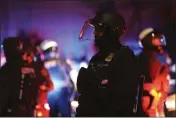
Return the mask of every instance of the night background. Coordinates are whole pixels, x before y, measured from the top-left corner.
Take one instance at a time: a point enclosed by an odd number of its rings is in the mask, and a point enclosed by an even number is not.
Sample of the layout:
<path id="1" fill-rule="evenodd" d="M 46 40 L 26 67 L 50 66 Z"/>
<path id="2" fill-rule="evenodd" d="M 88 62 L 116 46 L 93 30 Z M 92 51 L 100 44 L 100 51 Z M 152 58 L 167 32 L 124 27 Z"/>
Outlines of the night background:
<path id="1" fill-rule="evenodd" d="M 102 0 L 0 0 L 0 16 L 1 32 L 2 38 L 9 36 L 16 36 L 19 30 L 23 30 L 27 32 L 36 32 L 44 39 L 51 39 L 57 41 L 61 50 L 64 56 L 74 55 L 75 57 L 79 57 L 84 54 L 83 49 L 87 51 L 86 55 L 89 57 L 93 54 L 92 42 L 88 41 L 82 42 L 78 41 L 78 36 L 84 22 L 86 20 L 94 16 L 96 11 L 96 9 Z M 115 0 L 117 11 L 123 15 L 127 22 L 128 30 L 125 35 L 121 39 L 121 43 L 129 45 L 137 54 L 140 50 L 137 43 L 139 32 L 144 28 L 148 27 L 152 27 L 157 28 L 163 31 L 167 37 L 170 48 L 176 48 L 172 44 L 176 44 L 174 35 L 175 33 L 174 26 L 176 10 L 175 6 L 176 2 L 175 0 Z"/>
<path id="2" fill-rule="evenodd" d="M 78 40 L 79 34 L 85 21 L 95 16 L 95 14 L 100 5 L 107 9 L 113 4 L 114 8 L 118 12 L 125 18 L 127 25 L 127 31 L 120 39 L 121 43 L 130 47 L 134 52 L 137 56 L 141 51 L 138 43 L 139 37 L 139 33 L 144 29 L 148 27 L 155 28 L 162 32 L 166 36 L 167 48 L 168 53 L 172 60 L 175 65 L 176 58 L 176 0 L 0 0 L 0 45 L 4 38 L 11 36 L 16 36 L 20 34 L 18 33 L 24 32 L 31 36 L 33 34 L 43 40 L 52 40 L 57 42 L 59 50 L 61 54 L 61 58 L 65 59 L 70 58 L 77 60 L 86 59 L 84 60 L 89 61 L 93 54 L 95 54 L 95 49 L 93 44 L 93 40 L 88 40 L 82 41 Z M 104 1 L 111 1 L 106 4 L 100 4 Z M 75 68 L 79 68 L 78 65 L 80 64 L 75 64 Z M 1 48 L 0 53 L 4 51 Z"/>

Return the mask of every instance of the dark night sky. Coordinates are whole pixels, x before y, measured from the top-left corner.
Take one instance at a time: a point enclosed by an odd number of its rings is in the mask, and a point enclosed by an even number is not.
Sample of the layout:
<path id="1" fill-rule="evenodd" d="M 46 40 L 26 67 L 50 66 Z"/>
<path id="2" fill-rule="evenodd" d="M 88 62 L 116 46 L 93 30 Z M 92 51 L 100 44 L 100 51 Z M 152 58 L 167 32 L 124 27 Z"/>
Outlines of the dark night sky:
<path id="1" fill-rule="evenodd" d="M 64 55 L 68 56 L 71 54 L 77 57 L 81 56 L 85 52 L 81 51 L 84 49 L 87 50 L 88 54 L 86 54 L 90 57 L 94 51 L 93 52 L 92 45 L 92 41 L 82 42 L 78 41 L 78 36 L 82 26 L 85 20 L 94 16 L 96 8 L 101 0 L 1 0 L 0 9 L 0 22 L 3 26 L 3 37 L 16 35 L 18 29 L 23 29 L 27 31 L 37 31 L 45 39 L 51 39 L 57 41 L 60 46 L 61 50 L 63 51 Z M 121 38 L 122 43 L 129 45 L 133 48 L 134 51 L 139 51 L 137 41 L 140 30 L 146 27 L 162 27 L 162 9 L 164 8 L 162 2 L 164 0 L 116 0 L 116 7 L 117 11 L 121 13 L 125 17 L 127 24 L 128 28 L 128 32 Z M 176 2 L 171 4 L 173 7 Z M 164 6 L 168 5 L 165 2 Z"/>

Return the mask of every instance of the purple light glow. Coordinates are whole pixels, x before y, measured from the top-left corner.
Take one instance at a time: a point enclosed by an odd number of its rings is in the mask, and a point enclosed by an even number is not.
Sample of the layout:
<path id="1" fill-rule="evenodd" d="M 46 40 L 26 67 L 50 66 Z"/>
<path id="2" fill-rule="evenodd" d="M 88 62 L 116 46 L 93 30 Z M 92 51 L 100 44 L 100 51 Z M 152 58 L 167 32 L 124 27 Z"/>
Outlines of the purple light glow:
<path id="1" fill-rule="evenodd" d="M 84 4 L 78 0 L 73 1 L 69 1 L 53 0 L 51 1 L 47 0 L 43 1 L 45 2 L 40 1 L 22 2 L 21 1 L 15 2 L 9 2 L 8 5 L 8 18 L 7 23 L 8 28 L 7 32 L 8 36 L 13 36 L 17 34 L 17 30 L 19 29 L 23 29 L 27 31 L 36 31 L 45 39 L 49 39 L 54 40 L 57 42 L 62 53 L 65 57 L 73 56 L 77 58 L 78 58 L 84 55 L 85 52 L 89 59 L 94 53 L 93 45 L 92 47 L 92 41 L 79 41 L 78 38 L 79 34 L 81 30 L 82 26 L 86 20 L 95 15 L 93 9 L 89 8 Z M 136 40 L 137 40 L 137 36 L 139 31 L 138 26 L 139 24 L 142 28 L 143 27 L 147 26 L 144 24 L 153 24 L 150 22 L 152 22 L 151 18 L 156 19 L 156 17 L 158 16 L 154 17 L 153 16 L 147 19 L 148 16 L 146 11 L 144 11 L 145 15 L 146 16 L 142 15 L 142 27 L 140 23 L 137 23 L 134 27 L 130 28 L 128 32 L 121 39 L 122 43 L 129 42 L 127 41 L 133 42 L 128 45 L 132 44 L 134 47 L 132 43 Z M 123 15 L 127 21 L 127 25 L 129 25 L 131 21 L 130 20 L 133 15 L 131 8 L 130 7 L 128 8 L 121 8 L 120 11 Z M 153 12 L 151 8 L 150 13 Z M 151 26 L 156 26 L 157 24 L 153 25 Z M 135 39 L 135 40 L 128 40 L 130 39 Z M 133 49 L 136 50 L 136 47 Z"/>

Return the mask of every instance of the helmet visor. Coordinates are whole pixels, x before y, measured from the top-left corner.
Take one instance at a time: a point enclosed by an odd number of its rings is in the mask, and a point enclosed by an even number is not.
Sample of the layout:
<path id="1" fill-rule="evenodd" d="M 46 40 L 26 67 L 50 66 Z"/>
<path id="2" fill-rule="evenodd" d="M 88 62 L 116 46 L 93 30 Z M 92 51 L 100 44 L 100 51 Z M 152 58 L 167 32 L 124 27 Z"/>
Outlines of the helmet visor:
<path id="1" fill-rule="evenodd" d="M 81 31 L 79 35 L 79 38 L 77 39 L 82 40 L 90 40 L 94 39 L 94 24 L 93 26 L 91 22 L 90 21 L 92 20 L 89 20 L 85 21 L 85 22 L 82 27 Z"/>

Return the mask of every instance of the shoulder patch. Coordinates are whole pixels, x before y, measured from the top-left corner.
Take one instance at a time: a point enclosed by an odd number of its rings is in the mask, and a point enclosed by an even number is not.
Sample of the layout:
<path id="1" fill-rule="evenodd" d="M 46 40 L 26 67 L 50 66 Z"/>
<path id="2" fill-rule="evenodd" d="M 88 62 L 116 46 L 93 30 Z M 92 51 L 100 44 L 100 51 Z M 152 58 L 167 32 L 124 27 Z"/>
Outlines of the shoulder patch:
<path id="1" fill-rule="evenodd" d="M 105 59 L 106 62 L 110 62 L 115 55 L 115 53 L 110 53 Z"/>

